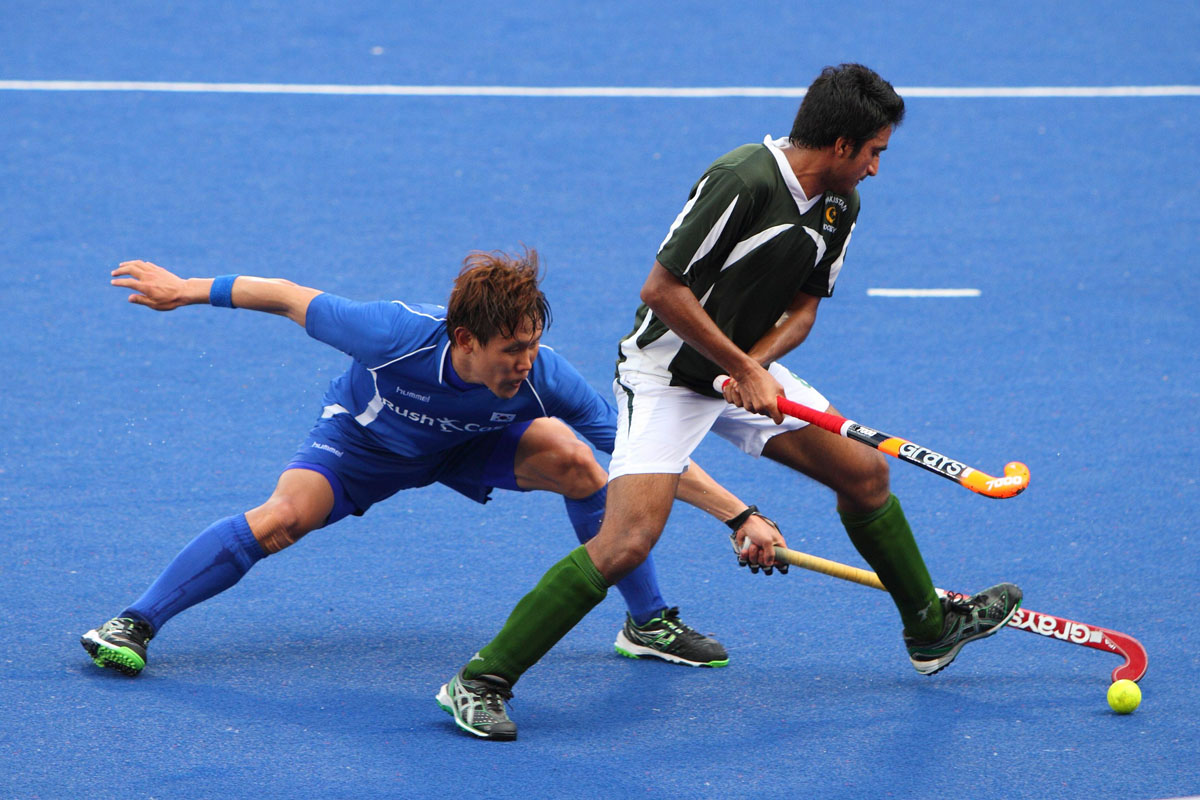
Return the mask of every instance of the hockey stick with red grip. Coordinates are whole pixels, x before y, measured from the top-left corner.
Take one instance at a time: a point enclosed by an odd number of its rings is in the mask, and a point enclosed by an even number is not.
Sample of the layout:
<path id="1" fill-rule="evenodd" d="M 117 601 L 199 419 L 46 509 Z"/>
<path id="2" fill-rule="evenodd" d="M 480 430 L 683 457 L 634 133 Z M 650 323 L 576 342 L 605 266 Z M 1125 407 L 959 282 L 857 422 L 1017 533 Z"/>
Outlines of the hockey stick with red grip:
<path id="1" fill-rule="evenodd" d="M 814 409 L 781 396 L 776 399 L 779 411 L 846 438 L 856 441 L 951 480 L 978 494 L 997 499 L 1012 497 L 1027 489 L 1030 479 L 1030 471 L 1024 463 L 1014 461 L 1005 465 L 1003 477 L 994 477 L 908 440 L 880 432 L 843 417 Z M 731 379 L 721 374 L 714 381 L 714 389 L 720 392 Z"/>
<path id="2" fill-rule="evenodd" d="M 1019 608 L 1006 625 L 1010 627 L 1121 656 L 1124 662 L 1110 673 L 1112 682 L 1123 679 L 1138 681 L 1145 675 L 1148 665 L 1147 652 L 1141 643 L 1132 636 L 1112 630 L 1026 609 Z M 876 573 L 787 548 L 775 546 L 775 560 L 880 590 L 886 590 Z M 961 594 L 936 589 L 939 596 L 965 597 Z"/>

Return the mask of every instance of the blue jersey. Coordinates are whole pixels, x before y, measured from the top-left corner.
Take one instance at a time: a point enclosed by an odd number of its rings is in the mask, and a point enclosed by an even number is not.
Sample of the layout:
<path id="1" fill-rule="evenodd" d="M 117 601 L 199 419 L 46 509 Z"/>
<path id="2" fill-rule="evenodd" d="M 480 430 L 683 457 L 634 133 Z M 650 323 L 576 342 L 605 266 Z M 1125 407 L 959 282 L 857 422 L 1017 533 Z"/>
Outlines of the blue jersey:
<path id="1" fill-rule="evenodd" d="M 561 418 L 603 452 L 612 453 L 616 424 L 615 406 L 592 388 L 569 362 L 548 348 L 541 348 L 526 378 L 514 398 L 499 398 L 483 385 L 470 384 L 463 390 L 449 382 L 450 349 L 442 306 L 385 301 L 361 303 L 326 293 L 314 297 L 307 308 L 306 329 L 309 335 L 344 352 L 354 359 L 347 372 L 332 382 L 324 396 L 324 418 L 347 413 L 387 451 L 406 457 L 425 456 L 457 446 L 480 434 L 500 430 L 512 424 L 546 416 Z"/>

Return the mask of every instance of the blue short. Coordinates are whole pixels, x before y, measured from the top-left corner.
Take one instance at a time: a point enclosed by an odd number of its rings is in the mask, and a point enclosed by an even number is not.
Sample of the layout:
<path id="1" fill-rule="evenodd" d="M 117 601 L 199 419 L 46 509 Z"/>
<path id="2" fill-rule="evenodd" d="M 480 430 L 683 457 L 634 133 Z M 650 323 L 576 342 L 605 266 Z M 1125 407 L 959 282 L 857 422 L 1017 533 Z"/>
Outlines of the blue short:
<path id="1" fill-rule="evenodd" d="M 351 514 L 361 516 L 371 505 L 386 499 L 401 490 L 441 483 L 480 503 L 487 503 L 493 487 L 525 492 L 516 484 L 515 457 L 519 440 L 533 420 L 510 425 L 501 430 L 482 434 L 456 447 L 423 457 L 403 457 L 377 447 L 369 434 L 347 414 L 338 414 L 318 421 L 284 469 L 308 469 L 322 474 L 329 481 L 334 493 L 334 508 L 324 524 L 331 524 Z"/>

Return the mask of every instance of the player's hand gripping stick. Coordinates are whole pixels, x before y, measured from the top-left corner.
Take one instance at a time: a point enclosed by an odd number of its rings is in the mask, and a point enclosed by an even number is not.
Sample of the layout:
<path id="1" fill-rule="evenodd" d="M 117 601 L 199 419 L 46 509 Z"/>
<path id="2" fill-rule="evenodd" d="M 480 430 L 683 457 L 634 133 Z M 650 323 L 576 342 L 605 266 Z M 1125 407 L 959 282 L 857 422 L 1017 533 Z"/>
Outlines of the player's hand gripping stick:
<path id="1" fill-rule="evenodd" d="M 1024 463 L 1014 461 L 1005 465 L 1003 477 L 994 477 L 941 454 L 902 438 L 888 435 L 843 417 L 814 409 L 780 396 L 776 399 L 779 411 L 849 439 L 856 441 L 951 480 L 974 492 L 993 498 L 1010 498 L 1025 490 L 1030 482 L 1030 471 Z M 714 389 L 720 393 L 731 378 L 721 374 L 714 381 Z"/>

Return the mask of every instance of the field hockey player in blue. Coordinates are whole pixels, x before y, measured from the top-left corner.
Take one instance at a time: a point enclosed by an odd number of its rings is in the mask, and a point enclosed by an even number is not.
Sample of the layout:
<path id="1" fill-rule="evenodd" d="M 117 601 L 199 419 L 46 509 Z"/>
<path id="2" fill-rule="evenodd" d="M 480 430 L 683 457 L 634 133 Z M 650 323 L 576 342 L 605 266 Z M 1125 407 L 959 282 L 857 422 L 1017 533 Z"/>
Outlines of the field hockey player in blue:
<path id="1" fill-rule="evenodd" d="M 321 416 L 283 471 L 272 494 L 262 505 L 212 523 L 176 556 L 143 595 L 109 621 L 82 635 L 81 643 L 96 664 L 133 677 L 145 667 L 147 644 L 173 616 L 235 585 L 258 560 L 289 547 L 309 532 L 363 512 L 399 491 L 439 482 L 482 504 L 495 487 L 518 491 L 545 490 L 563 495 L 570 520 L 581 543 L 598 533 L 605 505 L 607 475 L 576 431 L 602 451 L 612 453 L 617 415 L 612 402 L 601 397 L 563 357 L 539 345 L 551 311 L 541 291 L 536 250 L 515 257 L 499 253 L 471 253 L 457 278 L 447 307 L 399 302 L 356 302 L 284 280 L 236 276 L 186 279 L 147 261 L 128 261 L 112 272 L 112 285 L 134 291 L 129 301 L 161 312 L 196 304 L 257 310 L 287 317 L 318 339 L 352 356 L 351 367 L 328 387 Z M 654 565 L 649 561 L 618 584 L 629 611 L 616 643 L 618 652 L 631 657 L 649 656 L 691 666 L 724 666 L 729 660 L 722 644 L 691 629 L 662 598 Z M 777 529 L 696 467 L 682 480 L 679 496 L 766 546 L 784 542 Z"/>

